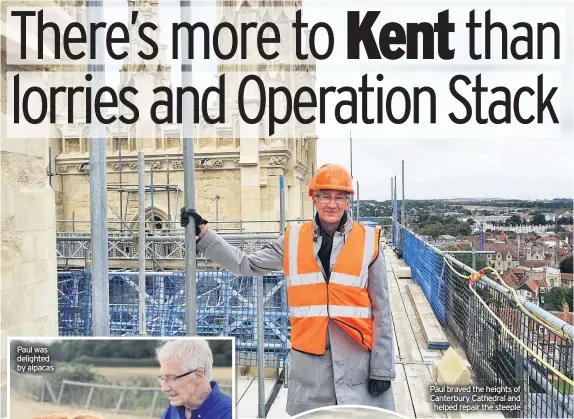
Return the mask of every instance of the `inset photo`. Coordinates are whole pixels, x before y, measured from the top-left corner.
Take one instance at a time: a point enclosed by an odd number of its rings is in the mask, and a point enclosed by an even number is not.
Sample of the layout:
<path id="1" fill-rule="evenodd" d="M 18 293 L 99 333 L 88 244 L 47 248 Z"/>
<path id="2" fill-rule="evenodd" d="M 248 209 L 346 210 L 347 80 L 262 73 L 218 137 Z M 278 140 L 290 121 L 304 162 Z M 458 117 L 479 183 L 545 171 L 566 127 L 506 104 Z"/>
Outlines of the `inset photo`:
<path id="1" fill-rule="evenodd" d="M 338 406 L 330 406 L 305 412 L 293 417 L 296 419 L 346 419 L 350 418 L 357 419 L 408 419 L 407 417 L 391 411 L 368 406 L 356 405 L 340 405 Z"/>
<path id="2" fill-rule="evenodd" d="M 8 409 L 10 418 L 27 419 L 135 419 L 147 418 L 168 419 L 189 418 L 193 410 L 193 417 L 220 419 L 230 419 L 234 418 L 235 382 L 235 338 L 165 337 L 135 337 L 103 338 L 83 337 L 55 338 L 9 337 Z"/>

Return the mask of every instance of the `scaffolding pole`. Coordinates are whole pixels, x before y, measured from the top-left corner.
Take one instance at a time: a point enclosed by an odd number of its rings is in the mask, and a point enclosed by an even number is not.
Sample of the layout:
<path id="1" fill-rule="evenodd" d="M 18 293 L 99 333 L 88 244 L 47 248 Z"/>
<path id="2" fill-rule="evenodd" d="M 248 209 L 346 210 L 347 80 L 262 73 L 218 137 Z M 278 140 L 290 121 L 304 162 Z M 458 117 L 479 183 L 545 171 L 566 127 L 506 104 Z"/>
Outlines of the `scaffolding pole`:
<path id="1" fill-rule="evenodd" d="M 119 156 L 118 155 L 119 163 L 118 161 L 119 167 L 119 182 L 120 190 L 119 194 L 120 202 L 120 219 L 124 220 L 123 211 L 123 191 L 121 190 L 123 182 L 122 155 L 122 139 L 118 137 L 118 144 L 119 152 L 118 150 Z M 123 231 L 123 223 L 120 227 L 120 231 Z M 126 210 L 127 212 L 127 207 Z"/>
<path id="2" fill-rule="evenodd" d="M 218 194 L 216 194 L 215 199 L 216 206 L 215 210 L 216 226 L 216 231 L 220 230 L 219 229 L 219 205 L 220 195 Z"/>
<path id="3" fill-rule="evenodd" d="M 395 208 L 394 201 L 395 203 L 394 188 L 394 183 L 392 175 L 391 177 L 391 219 L 392 217 L 391 226 L 391 241 L 394 245 L 394 236 L 395 228 L 398 228 L 395 224 Z"/>
<path id="4" fill-rule="evenodd" d="M 155 234 L 155 217 L 154 204 L 155 206 L 154 197 L 154 171 L 153 164 L 154 163 L 150 164 L 150 182 L 151 204 L 151 230 L 152 234 Z"/>
<path id="5" fill-rule="evenodd" d="M 168 186 L 167 193 L 167 199 L 168 221 L 168 229 L 171 230 L 171 229 L 176 226 L 172 226 L 171 217 L 171 204 L 170 187 L 169 189 L 170 181 L 170 175 L 169 160 L 169 156 L 166 156 L 166 182 Z"/>
<path id="6" fill-rule="evenodd" d="M 280 174 L 280 225 L 280 229 L 279 234 L 283 234 L 285 231 L 286 226 L 285 225 L 285 195 L 284 180 L 284 176 Z"/>
<path id="7" fill-rule="evenodd" d="M 262 276 L 254 277 L 256 284 L 256 295 L 257 303 L 256 307 L 257 313 L 257 355 L 258 377 L 258 418 L 266 418 L 265 406 L 266 404 L 265 395 L 265 382 L 264 378 L 265 360 L 264 345 L 265 347 L 264 336 L 265 331 L 264 308 L 264 285 Z"/>
<path id="8" fill-rule="evenodd" d="M 195 220 L 191 217 L 185 231 L 185 272 L 186 294 L 186 336 L 196 336 L 196 305 L 197 301 L 196 288 L 196 247 Z M 190 118 L 184 118 L 182 122 L 183 153 L 184 161 L 184 177 L 185 209 L 195 209 L 194 151 L 193 146 L 193 126 Z M 189 56 L 189 38 L 183 35 L 181 43 L 182 83 L 183 88 L 192 86 L 192 65 Z M 192 22 L 191 9 L 189 2 L 181 2 L 180 9 L 182 22 Z M 182 100 L 182 115 L 193 115 L 192 97 L 185 94 Z"/>
<path id="9" fill-rule="evenodd" d="M 406 227 L 407 226 L 405 212 L 405 177 L 404 164 L 404 160 L 402 160 L 402 203 L 401 220 L 401 224 Z"/>
<path id="10" fill-rule="evenodd" d="M 144 153 L 139 151 L 138 156 L 139 201 L 139 284 L 138 288 L 139 300 L 139 332 L 141 336 L 147 335 L 146 324 L 147 326 L 146 313 L 146 303 L 145 294 L 146 288 L 145 286 L 146 282 L 145 278 L 146 272 L 146 245 L 145 222 L 145 203 L 146 199 L 145 184 L 145 166 Z"/>
<path id="11" fill-rule="evenodd" d="M 51 188 L 52 186 L 52 177 L 56 176 L 57 174 L 52 171 L 52 149 L 50 146 L 48 149 L 48 170 L 49 184 Z"/>
<path id="12" fill-rule="evenodd" d="M 395 207 L 395 202 L 397 202 L 397 183 L 396 174 L 394 177 L 394 181 L 393 185 L 394 189 L 394 195 L 393 210 Z M 395 216 L 398 222 L 398 214 L 399 213 L 395 213 Z M 397 212 L 398 212 L 398 202 L 397 204 Z"/>
<path id="13" fill-rule="evenodd" d="M 108 204 L 107 195 L 106 127 L 94 117 L 93 122 L 89 125 L 90 145 L 90 162 L 91 240 L 92 309 L 93 336 L 109 336 L 110 332 L 109 319 L 109 286 L 108 263 L 108 215 L 107 208 Z M 90 59 L 88 71 L 94 75 L 90 87 L 96 91 L 105 86 L 105 64 L 103 51 L 105 43 L 100 32 L 89 42 L 96 47 L 96 59 Z M 88 1 L 87 14 L 87 21 L 90 23 L 103 22 L 103 1 Z"/>
<path id="14" fill-rule="evenodd" d="M 392 175 L 390 180 L 391 180 L 390 184 L 391 188 L 391 217 L 393 221 L 395 219 L 394 208 L 394 198 L 393 183 L 393 179 Z"/>
<path id="15" fill-rule="evenodd" d="M 350 156 L 350 173 L 353 183 L 353 157 L 352 152 L 353 148 L 352 141 L 352 135 L 350 130 L 349 135 Z M 354 218 L 354 196 L 355 195 L 351 194 L 351 218 Z"/>
<path id="16" fill-rule="evenodd" d="M 138 193 L 139 189 L 139 185 L 126 185 L 125 184 L 123 188 L 119 188 L 118 185 L 108 185 L 108 191 L 113 192 L 119 192 L 121 191 L 125 193 L 130 192 Z M 173 185 L 154 184 L 153 189 L 155 192 L 160 191 L 164 192 L 169 190 L 170 191 L 177 191 L 178 187 Z M 151 187 L 146 186 L 146 191 L 151 192 Z M 132 188 L 128 188 L 127 186 L 133 186 Z"/>
<path id="17" fill-rule="evenodd" d="M 360 216 L 360 202 L 359 187 L 359 183 L 357 180 L 357 214 L 356 218 L 357 222 L 359 222 Z"/>

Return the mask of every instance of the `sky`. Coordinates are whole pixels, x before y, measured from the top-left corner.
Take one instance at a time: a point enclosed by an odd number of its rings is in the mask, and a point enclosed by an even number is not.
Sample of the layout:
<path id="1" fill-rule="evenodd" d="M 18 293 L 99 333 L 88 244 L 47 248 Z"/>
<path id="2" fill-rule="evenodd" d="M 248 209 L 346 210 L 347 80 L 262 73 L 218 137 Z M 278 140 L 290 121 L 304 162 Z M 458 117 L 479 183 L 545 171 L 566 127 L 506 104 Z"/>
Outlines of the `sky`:
<path id="1" fill-rule="evenodd" d="M 550 54 L 553 43 L 550 37 L 544 38 L 545 58 L 539 61 L 502 61 L 498 49 L 493 50 L 493 59 L 488 62 L 468 60 L 464 22 L 471 7 L 450 8 L 450 19 L 457 24 L 456 34 L 451 39 L 451 47 L 456 49 L 456 59 L 446 62 L 417 60 L 408 64 L 403 61 L 382 61 L 362 59 L 352 63 L 345 60 L 346 13 L 349 3 L 338 0 L 329 1 L 329 13 L 325 12 L 325 2 L 321 0 L 304 0 L 303 19 L 311 24 L 324 20 L 334 29 L 335 47 L 330 59 L 317 62 L 316 88 L 332 85 L 338 87 L 346 85 L 359 86 L 362 74 L 368 73 L 373 81 L 376 73 L 384 74 L 384 82 L 373 82 L 388 91 L 391 87 L 401 85 L 408 89 L 418 86 L 432 86 L 437 93 L 438 124 L 370 125 L 344 125 L 336 123 L 332 117 L 336 101 L 327 102 L 327 115 L 332 118 L 316 126 L 318 138 L 318 165 L 331 162 L 342 164 L 350 169 L 350 148 L 352 136 L 353 178 L 359 183 L 360 199 L 390 199 L 390 178 L 396 176 L 401 186 L 401 161 L 405 161 L 405 195 L 407 199 L 454 198 L 493 198 L 548 199 L 574 196 L 574 183 L 572 159 L 574 148 L 574 81 L 574 46 L 572 25 L 567 26 L 567 10 L 574 22 L 574 9 L 540 8 L 541 3 L 532 2 L 533 8 L 524 7 L 493 8 L 494 19 L 510 24 L 522 20 L 530 23 L 556 21 L 561 29 L 561 60 L 551 60 Z M 487 86 L 505 85 L 512 89 L 525 85 L 536 87 L 536 75 L 545 72 L 545 92 L 552 86 L 559 86 L 554 104 L 562 123 L 559 127 L 547 124 L 536 126 L 467 125 L 457 126 L 447 121 L 446 116 L 452 110 L 462 115 L 463 108 L 448 94 L 448 81 L 453 75 L 461 73 L 471 77 L 481 72 Z M 398 7 L 396 3 L 360 0 L 352 3 L 356 10 L 383 10 L 374 27 L 376 34 L 385 21 L 412 22 L 436 19 L 437 13 L 450 6 L 429 1 L 405 2 L 410 7 Z M 162 0 L 160 10 L 161 41 L 171 47 L 170 25 L 180 21 L 180 9 Z M 194 60 L 193 84 L 204 88 L 213 84 L 216 60 L 206 61 Z M 203 5 L 192 8 L 194 22 L 203 21 L 211 27 L 215 24 L 215 7 Z M 119 64 L 109 60 L 107 66 L 107 85 L 117 85 Z M 106 20 L 111 21 L 128 13 L 126 6 L 105 8 Z M 173 84 L 181 84 L 180 60 L 171 60 Z M 533 109 L 536 99 L 529 99 L 520 107 L 523 112 Z M 325 39 L 317 31 L 317 50 L 325 50 Z M 478 18 L 483 21 L 485 8 L 476 7 Z M 393 111 L 403 109 L 403 103 L 393 102 Z M 428 111 L 428 105 L 421 107 L 421 119 Z M 483 46 L 482 35 L 477 37 L 478 48 Z M 493 46 L 502 40 L 494 34 Z"/>

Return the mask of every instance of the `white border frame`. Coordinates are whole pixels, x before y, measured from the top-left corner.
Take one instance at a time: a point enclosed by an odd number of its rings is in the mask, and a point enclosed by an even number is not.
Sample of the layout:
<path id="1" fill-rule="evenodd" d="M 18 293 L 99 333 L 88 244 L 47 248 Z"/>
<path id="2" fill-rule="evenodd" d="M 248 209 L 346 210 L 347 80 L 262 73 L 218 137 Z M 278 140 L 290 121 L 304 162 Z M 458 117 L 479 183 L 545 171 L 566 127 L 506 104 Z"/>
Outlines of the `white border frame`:
<path id="1" fill-rule="evenodd" d="M 413 419 L 396 412 L 372 406 L 351 404 L 349 405 L 340 405 L 326 406 L 306 411 L 291 417 L 294 419 L 323 419 L 326 417 L 316 416 L 313 414 L 318 413 L 328 414 L 334 411 L 342 410 L 344 411 L 355 410 L 355 413 L 362 413 L 368 411 L 375 413 L 386 414 L 386 416 L 381 416 L 382 418 L 389 419 Z"/>
<path id="2" fill-rule="evenodd" d="M 11 410 L 11 368 L 10 370 L 11 354 L 10 349 L 12 340 L 29 341 L 34 341 L 38 342 L 47 341 L 67 340 L 71 341 L 80 340 L 149 340 L 165 341 L 170 340 L 190 340 L 199 339 L 208 341 L 213 340 L 231 340 L 232 346 L 232 376 L 231 380 L 232 384 L 232 418 L 237 419 L 237 395 L 236 391 L 238 386 L 236 370 L 236 337 L 184 336 L 141 336 L 137 335 L 129 336 L 105 336 L 101 337 L 87 336 L 68 336 L 62 337 L 40 336 L 8 336 L 6 352 L 7 356 L 7 388 L 6 390 L 7 404 L 6 408 L 7 418 L 10 418 Z"/>

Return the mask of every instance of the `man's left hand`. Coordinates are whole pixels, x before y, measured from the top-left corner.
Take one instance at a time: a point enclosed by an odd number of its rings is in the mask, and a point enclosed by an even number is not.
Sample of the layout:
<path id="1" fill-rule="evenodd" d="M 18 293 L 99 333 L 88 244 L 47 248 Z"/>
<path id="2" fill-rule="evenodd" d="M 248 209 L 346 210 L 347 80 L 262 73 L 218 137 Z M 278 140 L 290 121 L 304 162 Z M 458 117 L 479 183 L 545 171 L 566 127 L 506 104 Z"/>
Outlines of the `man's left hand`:
<path id="1" fill-rule="evenodd" d="M 368 388 L 371 395 L 376 397 L 387 391 L 390 387 L 392 382 L 388 381 L 378 380 L 374 379 L 370 379 L 369 382 Z"/>

